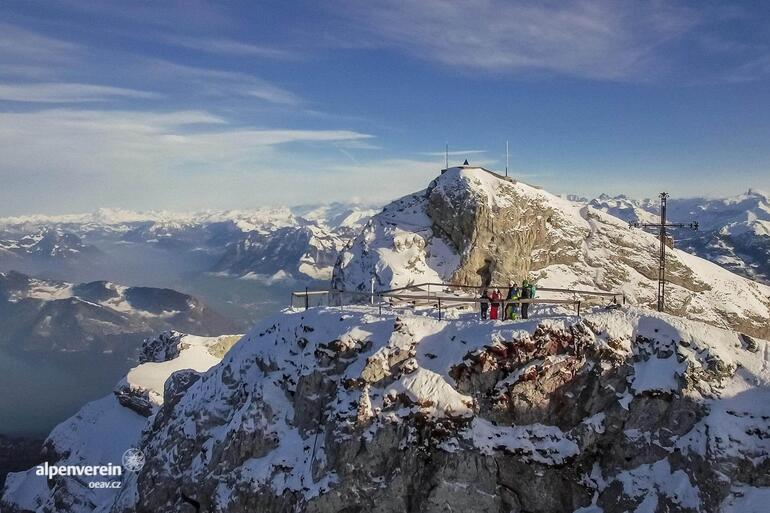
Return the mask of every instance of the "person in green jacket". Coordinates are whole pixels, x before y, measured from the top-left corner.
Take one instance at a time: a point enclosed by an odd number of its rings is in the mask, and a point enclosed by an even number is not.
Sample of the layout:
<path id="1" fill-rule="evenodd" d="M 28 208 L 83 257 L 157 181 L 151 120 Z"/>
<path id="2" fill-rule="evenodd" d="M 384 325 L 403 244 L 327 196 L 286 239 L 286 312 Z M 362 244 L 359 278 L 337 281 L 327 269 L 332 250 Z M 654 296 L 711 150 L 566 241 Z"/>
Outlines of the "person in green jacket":
<path id="1" fill-rule="evenodd" d="M 511 283 L 506 297 L 506 307 L 505 318 L 507 319 L 514 320 L 518 318 L 518 303 L 514 302 L 519 299 L 520 295 L 520 291 L 519 287 L 515 283 Z"/>
<path id="2" fill-rule="evenodd" d="M 536 289 L 533 283 L 532 283 L 527 279 L 525 279 L 522 284 L 521 291 L 521 299 L 534 299 L 536 294 Z M 522 319 L 527 319 L 530 303 L 522 303 L 521 308 Z"/>

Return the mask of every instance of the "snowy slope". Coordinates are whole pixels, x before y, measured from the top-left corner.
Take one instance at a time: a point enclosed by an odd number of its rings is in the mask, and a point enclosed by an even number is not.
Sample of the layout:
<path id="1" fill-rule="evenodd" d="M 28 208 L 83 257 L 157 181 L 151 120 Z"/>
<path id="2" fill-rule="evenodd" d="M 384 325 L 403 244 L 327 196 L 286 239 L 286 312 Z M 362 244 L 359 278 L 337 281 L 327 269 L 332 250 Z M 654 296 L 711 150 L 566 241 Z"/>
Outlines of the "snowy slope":
<path id="1" fill-rule="evenodd" d="M 387 311 L 380 318 L 364 307 L 350 307 L 342 314 L 335 308 L 283 314 L 255 326 L 218 364 L 161 407 L 138 442 L 148 459 L 143 471 L 109 499 L 70 511 L 169 511 L 182 509 L 182 495 L 198 500 L 206 511 L 405 511 L 500 511 L 571 512 L 584 508 L 607 513 L 654 511 L 657 504 L 675 511 L 714 512 L 743 505 L 766 493 L 762 472 L 770 462 L 770 345 L 704 324 L 633 308 L 590 311 L 582 320 L 571 316 L 508 323 L 479 321 L 470 313 L 450 321 Z M 5 504 L 29 504 L 29 497 L 45 497 L 31 476 L 13 475 L 5 494 Z M 62 447 L 83 447 L 75 453 L 91 454 L 100 442 L 72 435 Z M 158 377 L 140 380 L 157 390 Z"/>
<path id="2" fill-rule="evenodd" d="M 189 376 L 204 372 L 220 361 L 223 355 L 240 336 L 232 336 L 209 338 L 179 334 L 173 341 L 179 352 L 175 358 L 161 362 L 146 362 L 132 369 L 124 380 L 116 386 L 116 393 L 86 404 L 78 413 L 55 428 L 46 440 L 44 450 L 47 460 L 56 465 L 120 465 L 122 456 L 127 449 L 138 447 L 142 431 L 152 420 L 123 405 L 120 396 L 125 390 L 126 384 L 130 384 L 131 392 L 137 396 L 150 396 L 153 400 L 149 415 L 156 413 L 163 401 L 164 385 L 172 374 L 181 371 Z M 35 475 L 35 470 L 9 474 L 0 503 L 2 511 L 18 509 L 33 511 L 110 511 L 117 489 L 90 489 L 87 482 L 111 480 L 116 478 L 93 477 L 89 478 L 59 477 L 48 483 L 45 477 Z M 128 472 L 123 475 L 123 479 L 131 479 L 132 474 Z"/>
<path id="3" fill-rule="evenodd" d="M 431 183 L 428 189 L 400 199 L 386 206 L 381 214 L 376 215 L 340 256 L 334 272 L 333 286 L 348 290 L 368 290 L 371 277 L 375 277 L 380 290 L 433 281 L 480 285 L 489 280 L 500 287 L 528 276 L 544 287 L 569 288 L 594 288 L 624 292 L 631 303 L 649 306 L 656 304 L 658 238 L 641 230 L 629 229 L 628 223 L 591 206 L 572 202 L 523 183 L 505 180 L 480 168 L 451 168 Z M 711 262 L 676 249 L 668 253 L 667 311 L 764 337 L 770 336 L 770 287 L 740 277 Z"/>

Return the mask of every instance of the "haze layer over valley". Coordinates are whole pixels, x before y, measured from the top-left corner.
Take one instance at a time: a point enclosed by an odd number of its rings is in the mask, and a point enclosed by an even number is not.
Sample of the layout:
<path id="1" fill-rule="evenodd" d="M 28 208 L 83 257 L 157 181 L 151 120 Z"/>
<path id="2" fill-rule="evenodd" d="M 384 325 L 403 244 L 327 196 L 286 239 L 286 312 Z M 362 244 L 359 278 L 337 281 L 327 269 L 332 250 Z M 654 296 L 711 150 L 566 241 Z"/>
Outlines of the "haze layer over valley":
<path id="1" fill-rule="evenodd" d="M 143 338 L 171 328 L 201 335 L 219 335 L 243 332 L 257 320 L 286 306 L 290 290 L 323 283 L 328 279 L 339 249 L 373 211 L 367 208 L 335 204 L 326 206 L 185 214 L 169 212 L 142 213 L 104 209 L 91 214 L 59 216 L 30 216 L 0 219 L 0 346 L 1 360 L 0 387 L 9 390 L 27 390 L 23 397 L 9 393 L 0 398 L 0 412 L 8 421 L 2 424 L 2 434 L 42 435 L 88 400 L 101 395 L 136 362 L 136 354 Z M 30 372 L 40 375 L 38 380 L 30 382 Z M 94 370 L 87 373 L 78 372 L 84 365 Z"/>

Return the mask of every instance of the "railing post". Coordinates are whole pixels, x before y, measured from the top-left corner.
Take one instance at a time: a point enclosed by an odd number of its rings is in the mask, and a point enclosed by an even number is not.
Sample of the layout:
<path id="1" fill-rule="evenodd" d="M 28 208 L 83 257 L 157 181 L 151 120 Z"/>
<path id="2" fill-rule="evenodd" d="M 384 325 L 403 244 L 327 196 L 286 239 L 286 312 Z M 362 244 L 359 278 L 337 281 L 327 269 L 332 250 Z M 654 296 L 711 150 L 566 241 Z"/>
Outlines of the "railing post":
<path id="1" fill-rule="evenodd" d="M 371 284 L 370 301 L 370 305 L 374 305 L 374 298 L 375 282 L 375 278 L 373 275 L 371 278 Z"/>
<path id="2" fill-rule="evenodd" d="M 441 322 L 442 318 L 441 303 L 441 299 L 439 296 L 438 301 L 438 318 Z"/>
<path id="3" fill-rule="evenodd" d="M 309 302 L 308 287 L 306 287 L 305 290 L 305 310 L 308 310 L 309 306 Z"/>
<path id="4" fill-rule="evenodd" d="M 581 301 L 577 301 L 577 316 L 580 317 L 581 305 Z"/>

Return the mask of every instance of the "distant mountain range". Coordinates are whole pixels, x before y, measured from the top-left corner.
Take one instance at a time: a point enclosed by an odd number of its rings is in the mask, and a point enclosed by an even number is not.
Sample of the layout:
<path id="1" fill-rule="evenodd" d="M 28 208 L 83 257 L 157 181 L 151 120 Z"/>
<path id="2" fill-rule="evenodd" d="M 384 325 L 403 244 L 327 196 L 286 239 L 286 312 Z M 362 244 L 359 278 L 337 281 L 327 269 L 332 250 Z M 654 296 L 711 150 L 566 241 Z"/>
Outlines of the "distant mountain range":
<path id="1" fill-rule="evenodd" d="M 12 271 L 0 274 L 0 346 L 11 351 L 38 352 L 120 352 L 132 354 L 144 336 L 173 328 L 203 335 L 217 335 L 234 331 L 233 323 L 193 297 L 173 290 L 149 287 L 128 287 L 105 281 L 77 284 L 35 278 Z"/>
<path id="2" fill-rule="evenodd" d="M 162 211 L 140 212 L 112 209 L 101 209 L 93 213 L 55 216 L 40 215 L 0 218 L 0 267 L 35 273 L 44 262 L 59 262 L 71 267 L 103 260 L 101 249 L 104 244 L 142 244 L 155 248 L 207 257 L 204 271 L 273 282 L 277 280 L 328 280 L 340 249 L 381 209 L 363 205 L 334 203 L 330 205 L 184 213 Z M 668 217 L 671 222 L 699 221 L 700 231 L 672 230 L 676 247 L 710 260 L 731 271 L 762 282 L 770 282 L 770 198 L 767 193 L 753 189 L 744 194 L 725 198 L 668 198 Z M 568 200 L 586 204 L 628 222 L 657 222 L 659 213 L 658 200 L 602 195 L 591 200 L 571 195 Z M 20 263 L 38 262 L 38 267 L 25 267 Z"/>
<path id="3" fill-rule="evenodd" d="M 280 279 L 329 279 L 338 253 L 349 239 L 353 237 L 377 210 L 360 205 L 330 204 L 332 205 L 188 213 L 176 213 L 163 211 L 142 213 L 119 210 L 103 209 L 91 214 L 54 216 L 31 216 L 0 218 L 0 264 L 5 269 L 16 268 L 20 260 L 45 258 L 49 262 L 65 262 L 77 259 L 100 259 L 100 249 L 111 244 L 140 244 L 177 252 L 208 256 L 206 271 L 269 281 Z M 29 272 L 36 272 L 39 268 L 22 267 Z"/>
<path id="4" fill-rule="evenodd" d="M 50 228 L 45 226 L 31 233 L 21 233 L 11 239 L 0 240 L 0 256 L 11 256 L 19 258 L 32 257 L 43 259 L 56 259 L 65 260 L 79 258 L 87 258 L 96 256 L 99 252 L 95 247 L 84 244 L 79 236 L 74 233 L 57 228 Z"/>
<path id="5" fill-rule="evenodd" d="M 698 221 L 700 227 L 698 232 L 685 229 L 672 230 L 676 247 L 714 262 L 735 273 L 766 283 L 770 282 L 770 196 L 762 191 L 751 189 L 746 194 L 720 199 L 698 198 L 683 199 L 672 197 L 667 200 L 667 218 L 672 222 L 685 222 Z M 654 223 L 659 221 L 659 206 L 657 201 L 632 199 L 626 196 L 611 197 L 603 195 L 590 201 L 591 206 L 631 223 L 635 222 Z"/>
<path id="6" fill-rule="evenodd" d="M 38 435 L 73 412 L 75 407 L 99 395 L 135 362 L 136 350 L 144 338 L 172 329 L 204 336 L 237 333 L 265 315 L 275 313 L 287 304 L 289 290 L 299 280 L 307 285 L 317 280 L 328 280 L 340 249 L 366 222 L 374 210 L 365 207 L 336 204 L 326 206 L 189 213 L 154 212 L 142 213 L 104 209 L 91 214 L 58 216 L 31 216 L 0 219 L 0 387 L 11 392 L 0 398 L 1 434 Z M 28 369 L 34 369 L 43 379 L 31 384 Z M 22 390 L 28 396 L 22 401 L 14 400 Z M 97 366 L 81 373 L 81 367 Z"/>

